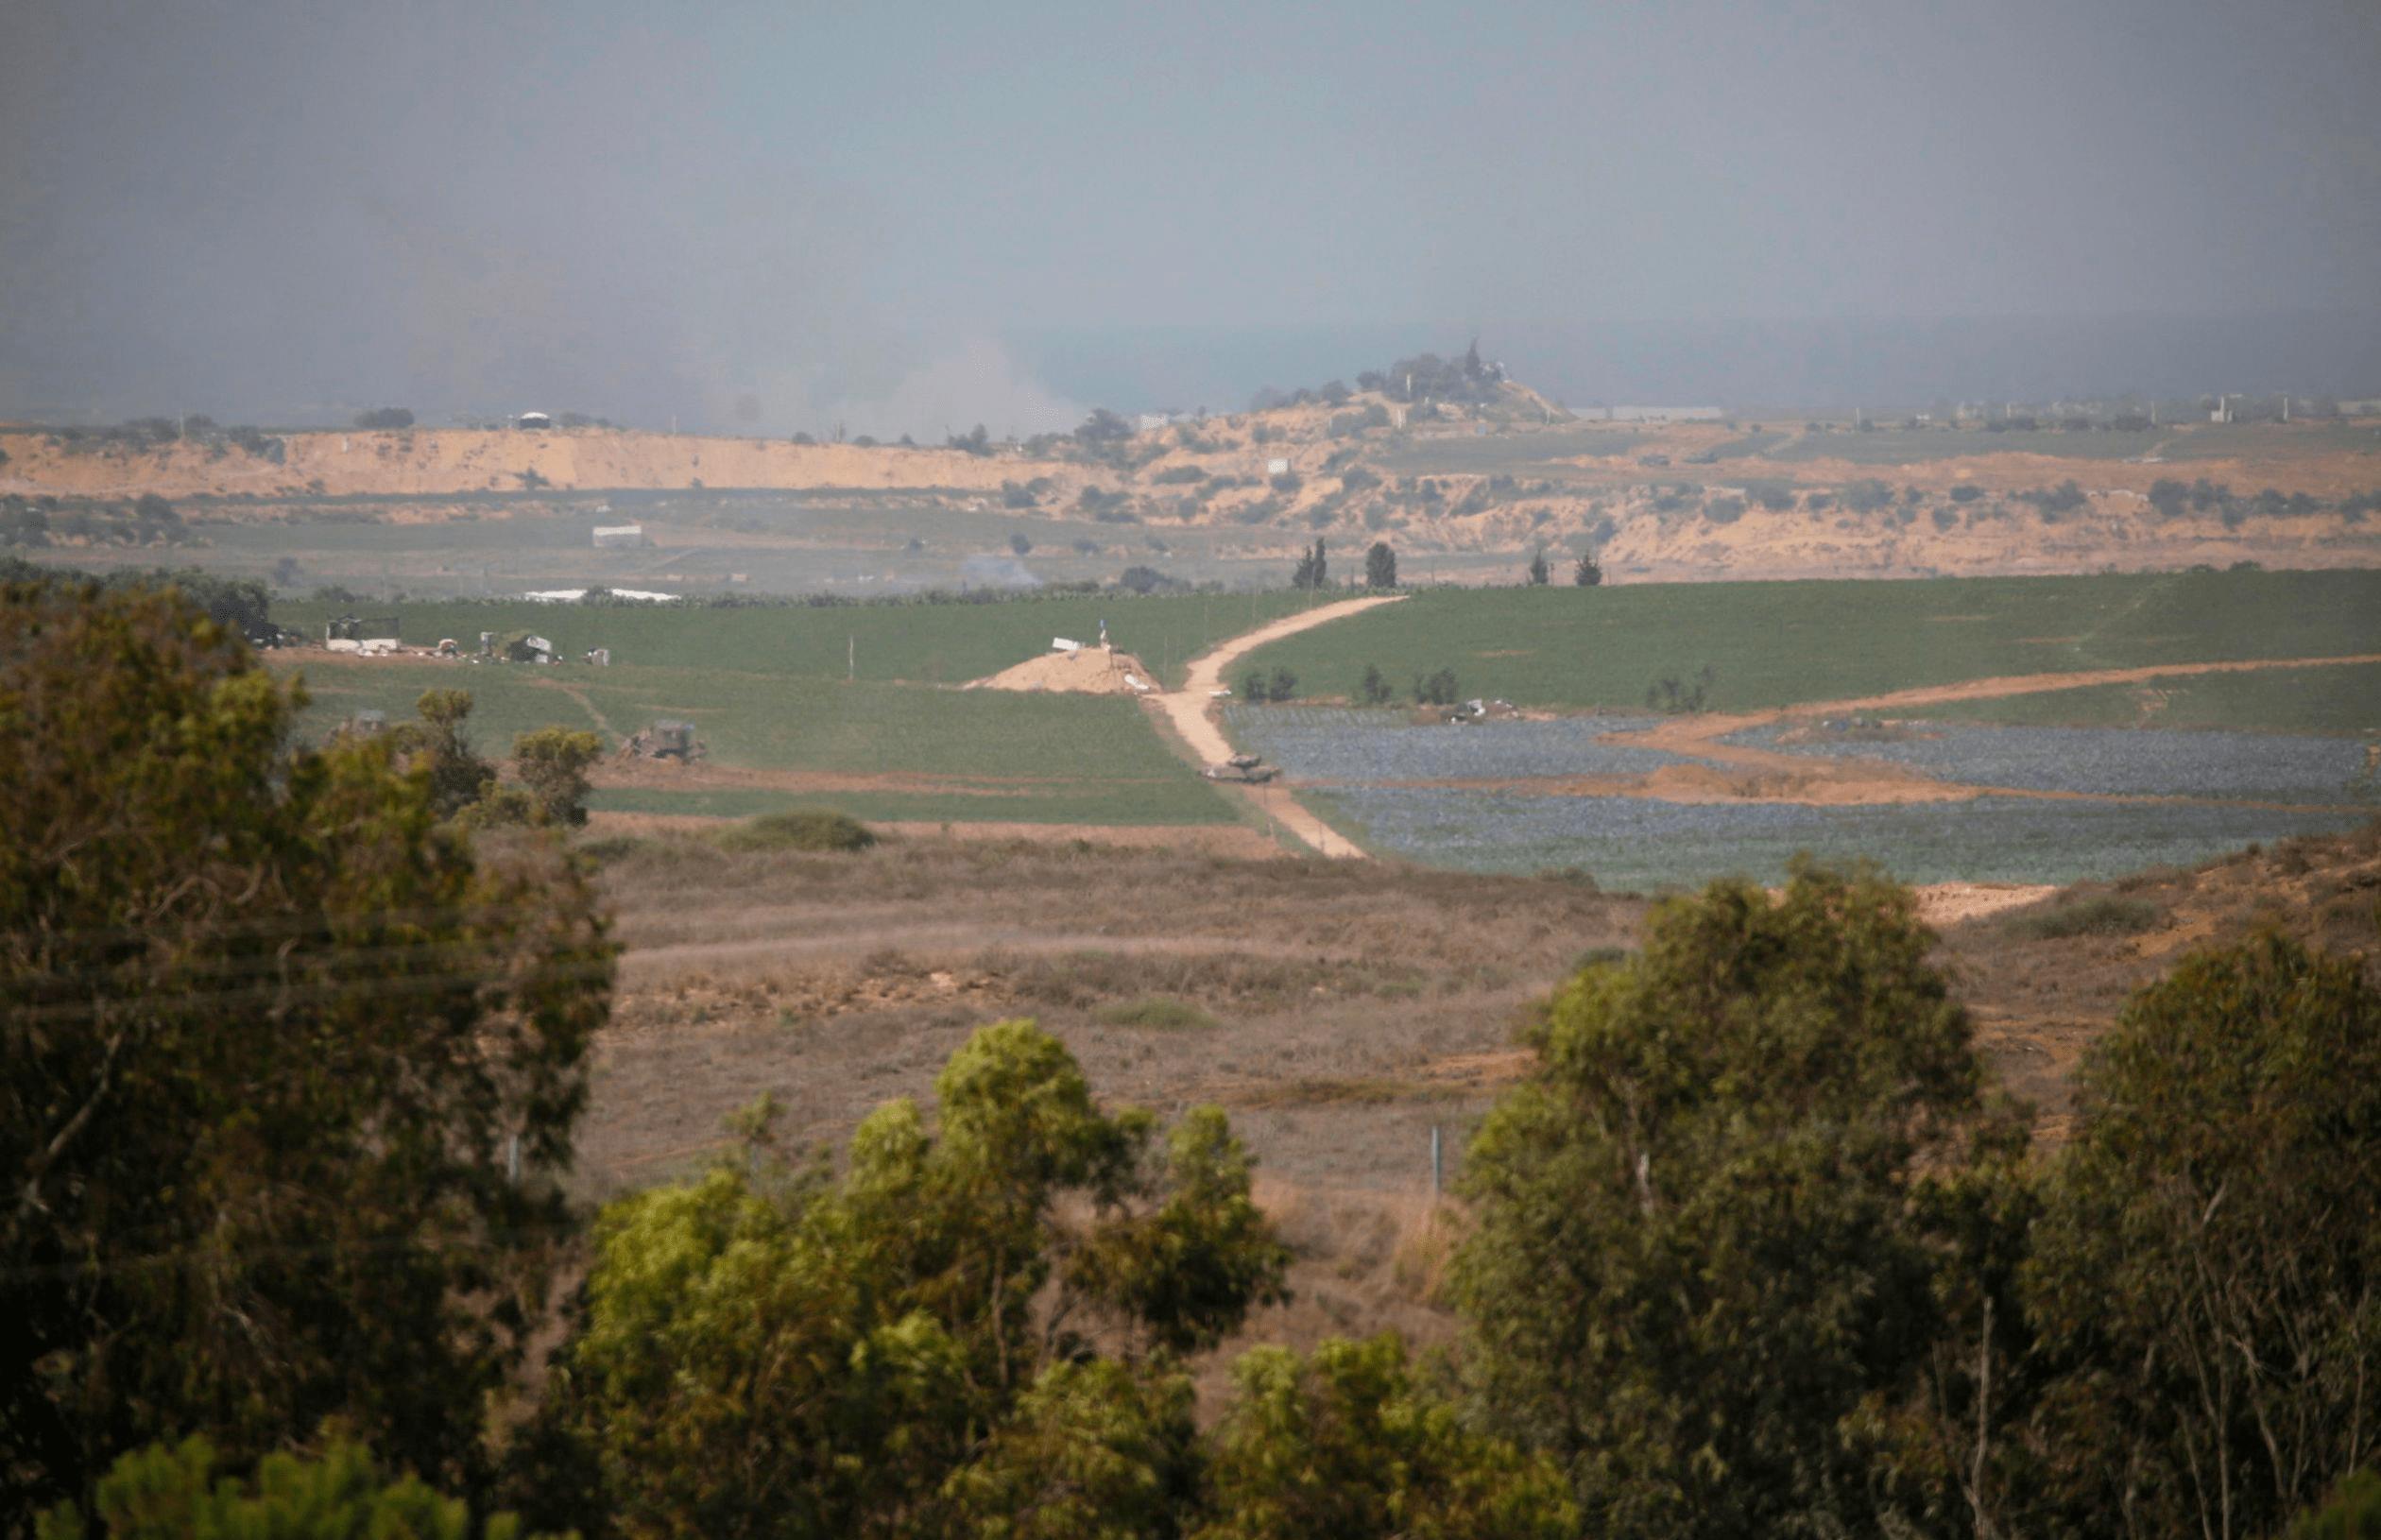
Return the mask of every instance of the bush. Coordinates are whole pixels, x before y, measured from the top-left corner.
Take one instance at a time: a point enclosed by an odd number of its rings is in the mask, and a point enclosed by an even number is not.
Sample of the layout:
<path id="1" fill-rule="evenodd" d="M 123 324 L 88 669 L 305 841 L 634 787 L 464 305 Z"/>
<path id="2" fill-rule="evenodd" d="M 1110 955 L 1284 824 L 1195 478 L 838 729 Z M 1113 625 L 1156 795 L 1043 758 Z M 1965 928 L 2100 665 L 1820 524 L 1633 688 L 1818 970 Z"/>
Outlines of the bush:
<path id="1" fill-rule="evenodd" d="M 737 852 L 789 850 L 811 852 L 852 853 L 869 848 L 878 843 L 878 836 L 866 826 L 842 813 L 830 810 L 797 810 L 756 817 L 717 835 L 716 842 L 722 849 Z"/>
<path id="2" fill-rule="evenodd" d="M 1147 996 L 1135 1001 L 1111 1004 L 1095 1012 L 1095 1018 L 1109 1026 L 1160 1030 L 1211 1030 L 1220 1024 L 1214 1017 L 1194 1003 L 1165 996 Z"/>
<path id="3" fill-rule="evenodd" d="M 99 1482 L 89 1523 L 76 1504 L 65 1504 L 46 1514 L 38 1529 L 43 1536 L 82 1535 L 101 1530 L 113 1540 L 169 1540 L 173 1537 L 244 1535 L 291 1537 L 367 1535 L 399 1537 L 516 1536 L 520 1531 L 512 1514 L 492 1514 L 484 1526 L 473 1526 L 467 1504 L 437 1492 L 408 1474 L 391 1478 L 379 1470 L 366 1446 L 335 1436 L 320 1455 L 268 1454 L 249 1481 L 218 1471 L 216 1451 L 206 1438 L 196 1435 L 174 1446 L 156 1443 L 122 1456 Z"/>
<path id="4" fill-rule="evenodd" d="M 1982 496 L 1982 488 L 1973 484 L 1958 484 L 1949 488 L 1949 497 L 1955 503 L 1964 504 L 1976 501 Z"/>
<path id="5" fill-rule="evenodd" d="M 1286 667 L 1276 667 L 1267 687 L 1267 698 L 1275 703 L 1285 702 L 1294 697 L 1297 682 L 1295 674 Z"/>
<path id="6" fill-rule="evenodd" d="M 1118 587 L 1133 592 L 1145 594 L 1156 591 L 1182 589 L 1188 586 L 1182 580 L 1172 577 L 1148 565 L 1135 565 L 1126 568 L 1118 577 Z"/>
<path id="7" fill-rule="evenodd" d="M 359 412 L 353 419 L 353 426 L 360 430 L 400 430 L 412 427 L 416 420 L 413 413 L 408 409 L 401 407 L 385 407 Z"/>
<path id="8" fill-rule="evenodd" d="M 1454 705 L 1461 695 L 1456 676 L 1451 669 L 1442 668 L 1427 676 L 1417 676 L 1413 685 L 1413 698 L 1417 705 Z"/>
<path id="9" fill-rule="evenodd" d="M 1358 700 L 1365 706 L 1384 706 L 1393 698 L 1394 691 L 1377 664 L 1367 664 L 1359 687 Z"/>
<path id="10" fill-rule="evenodd" d="M 2055 899 L 2049 905 L 2022 912 L 2006 922 L 2010 933 L 2029 939 L 2061 939 L 2085 935 L 2120 936 L 2136 934 L 2155 928 L 2167 918 L 2164 909 L 2150 900 L 2104 893 L 2086 898 Z"/>

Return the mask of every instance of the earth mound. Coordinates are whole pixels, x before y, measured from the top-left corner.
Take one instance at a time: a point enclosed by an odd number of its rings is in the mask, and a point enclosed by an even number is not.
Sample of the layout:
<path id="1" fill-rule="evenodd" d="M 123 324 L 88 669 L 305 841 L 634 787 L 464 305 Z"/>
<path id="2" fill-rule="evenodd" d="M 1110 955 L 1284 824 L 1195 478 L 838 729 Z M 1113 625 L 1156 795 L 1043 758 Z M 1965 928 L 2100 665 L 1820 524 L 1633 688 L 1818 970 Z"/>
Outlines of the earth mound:
<path id="1" fill-rule="evenodd" d="M 1136 657 L 1123 652 L 1087 647 L 1072 651 L 1054 650 L 968 684 L 965 688 L 1031 692 L 1039 691 L 1135 695 L 1157 693 L 1158 687 L 1154 676 Z"/>

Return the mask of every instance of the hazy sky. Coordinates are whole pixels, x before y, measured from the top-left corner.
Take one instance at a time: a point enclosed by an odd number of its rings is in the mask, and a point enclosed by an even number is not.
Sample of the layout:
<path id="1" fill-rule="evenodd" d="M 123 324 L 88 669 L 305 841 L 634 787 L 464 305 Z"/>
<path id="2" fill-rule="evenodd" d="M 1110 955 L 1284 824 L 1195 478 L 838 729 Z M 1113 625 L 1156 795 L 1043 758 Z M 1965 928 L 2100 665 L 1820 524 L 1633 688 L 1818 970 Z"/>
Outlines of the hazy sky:
<path id="1" fill-rule="evenodd" d="M 1303 337 L 1321 372 L 1354 373 L 1369 354 L 1330 362 L 1333 337 L 1459 349 L 1467 336 L 1559 377 L 1725 394 L 1738 324 L 1859 388 L 1872 342 L 1991 334 L 1993 317 L 2063 318 L 2147 337 L 2143 316 L 2209 323 L 2298 314 L 2312 374 L 2381 365 L 2381 6 L 2372 0 L 1804 4 L 853 7 L 448 3 L 226 5 L 21 0 L 0 9 L 0 408 L 299 415 L 397 401 L 437 417 L 527 404 L 748 429 L 1049 427 L 1080 409 L 1086 381 L 1151 377 L 1141 393 L 1258 385 L 1266 335 Z M 2114 376 L 2154 368 L 2114 344 L 2073 364 L 2074 388 L 2199 387 Z M 1209 356 L 1178 374 L 1128 355 L 1167 334 Z"/>

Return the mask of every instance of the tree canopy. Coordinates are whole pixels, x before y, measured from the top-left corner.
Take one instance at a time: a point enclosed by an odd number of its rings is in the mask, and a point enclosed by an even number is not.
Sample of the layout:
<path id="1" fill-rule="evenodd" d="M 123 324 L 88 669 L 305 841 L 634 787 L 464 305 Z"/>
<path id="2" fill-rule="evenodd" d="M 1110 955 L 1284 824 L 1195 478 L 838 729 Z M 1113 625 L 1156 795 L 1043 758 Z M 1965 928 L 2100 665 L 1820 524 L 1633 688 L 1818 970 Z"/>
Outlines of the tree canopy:
<path id="1" fill-rule="evenodd" d="M 1533 1035 L 1542 1067 L 1489 1116 L 1465 1161 L 1478 1223 L 1455 1274 L 1481 1404 L 1491 1424 L 1555 1455 L 1570 1477 L 1594 1532 L 1679 1536 L 1865 1527 L 1867 1472 L 1849 1430 L 1865 1396 L 1913 1373 L 1929 1333 L 1934 1253 L 1916 1217 L 1929 1175 L 1958 1162 L 1983 1102 L 1967 1020 L 1926 956 L 1929 942 L 1906 891 L 1870 875 L 1843 877 L 1804 867 L 1778 899 L 1739 882 L 1654 906 L 1637 956 L 1587 967 L 1555 997 Z"/>
<path id="2" fill-rule="evenodd" d="M 0 852 L 0 1165 L 11 1173 L 1 1226 L 0 1511 L 77 1495 L 125 1449 L 204 1429 L 231 1460 L 247 1460 L 338 1414 L 408 1469 L 468 1480 L 482 1463 L 479 1415 L 536 1315 L 565 1215 L 557 1185 L 583 1102 L 589 1036 L 607 1010 L 611 950 L 578 871 L 540 846 L 492 864 L 438 824 L 428 773 L 398 771 L 386 742 L 351 739 L 320 751 L 285 747 L 298 695 L 257 670 L 238 638 L 174 592 L 18 583 L 0 590 L 0 795 L 12 813 Z"/>

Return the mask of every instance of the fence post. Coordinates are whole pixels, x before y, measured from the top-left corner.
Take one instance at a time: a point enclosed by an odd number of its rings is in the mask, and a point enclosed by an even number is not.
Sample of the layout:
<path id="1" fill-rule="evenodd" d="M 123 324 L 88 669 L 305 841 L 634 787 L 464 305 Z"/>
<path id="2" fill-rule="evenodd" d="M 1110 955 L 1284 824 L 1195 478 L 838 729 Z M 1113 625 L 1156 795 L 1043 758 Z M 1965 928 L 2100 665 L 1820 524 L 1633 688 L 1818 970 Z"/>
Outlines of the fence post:
<path id="1" fill-rule="evenodd" d="M 1430 1130 L 1430 1151 L 1431 1194 L 1434 1205 L 1440 1199 L 1443 1183 L 1442 1138 L 1440 1126 L 1434 1123 Z"/>

